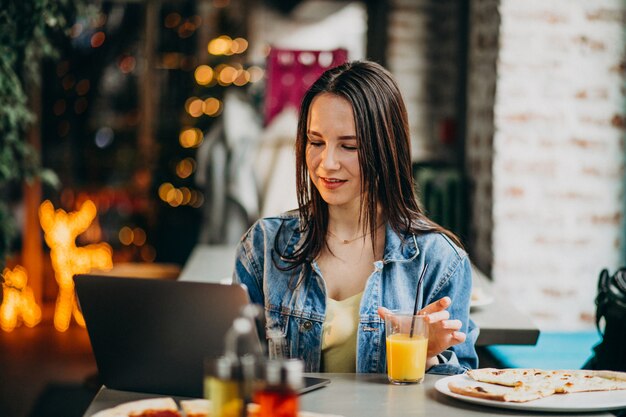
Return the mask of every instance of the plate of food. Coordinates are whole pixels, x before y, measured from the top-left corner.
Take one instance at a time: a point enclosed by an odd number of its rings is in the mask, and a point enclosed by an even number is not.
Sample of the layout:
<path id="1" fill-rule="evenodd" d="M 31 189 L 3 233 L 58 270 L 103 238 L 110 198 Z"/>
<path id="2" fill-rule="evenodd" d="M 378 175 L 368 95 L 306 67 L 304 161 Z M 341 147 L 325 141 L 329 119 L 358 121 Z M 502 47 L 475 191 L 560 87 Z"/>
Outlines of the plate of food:
<path id="1" fill-rule="evenodd" d="M 471 370 L 464 374 L 450 376 L 436 381 L 435 388 L 442 394 L 463 401 L 492 407 L 547 412 L 587 412 L 617 409 L 626 407 L 626 373 L 610 371 L 572 370 L 510 369 L 483 368 Z"/>
<path id="2" fill-rule="evenodd" d="M 470 308 L 477 308 L 485 306 L 491 304 L 494 300 L 493 296 L 489 294 L 484 288 L 477 286 L 472 288 L 470 303 Z"/>
<path id="3" fill-rule="evenodd" d="M 169 397 L 159 397 L 146 399 L 124 403 L 111 408 L 100 411 L 90 417 L 210 417 L 211 411 L 211 401 L 206 399 L 192 399 L 180 401 L 180 409 L 174 399 Z M 247 405 L 247 415 L 251 417 L 258 417 L 260 414 L 259 404 L 251 403 Z M 322 414 L 312 412 L 300 411 L 297 417 L 342 417 L 342 416 Z"/>

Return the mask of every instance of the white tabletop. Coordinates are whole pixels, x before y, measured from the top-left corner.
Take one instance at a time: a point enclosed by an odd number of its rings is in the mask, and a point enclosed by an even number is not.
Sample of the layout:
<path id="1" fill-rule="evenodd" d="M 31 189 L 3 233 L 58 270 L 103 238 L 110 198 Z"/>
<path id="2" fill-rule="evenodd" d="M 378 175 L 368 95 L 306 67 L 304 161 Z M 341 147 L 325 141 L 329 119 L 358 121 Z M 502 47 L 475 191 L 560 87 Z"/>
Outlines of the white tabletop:
<path id="1" fill-rule="evenodd" d="M 338 415 L 346 417 L 400 417 L 404 416 L 421 417 L 431 417 L 435 416 L 448 417 L 497 416 L 529 416 L 528 412 L 503 409 L 472 404 L 451 398 L 438 392 L 434 387 L 435 382 L 445 376 L 427 375 L 423 384 L 416 385 L 396 386 L 388 383 L 385 375 L 377 374 L 306 374 L 313 376 L 331 378 L 331 383 L 325 387 L 300 396 L 300 410 Z M 153 394 L 135 393 L 102 388 L 96 396 L 83 417 L 89 417 L 98 411 L 129 401 L 163 396 Z M 570 417 L 613 416 L 608 412 L 578 414 L 574 413 L 549 413 L 550 416 L 566 415 Z"/>

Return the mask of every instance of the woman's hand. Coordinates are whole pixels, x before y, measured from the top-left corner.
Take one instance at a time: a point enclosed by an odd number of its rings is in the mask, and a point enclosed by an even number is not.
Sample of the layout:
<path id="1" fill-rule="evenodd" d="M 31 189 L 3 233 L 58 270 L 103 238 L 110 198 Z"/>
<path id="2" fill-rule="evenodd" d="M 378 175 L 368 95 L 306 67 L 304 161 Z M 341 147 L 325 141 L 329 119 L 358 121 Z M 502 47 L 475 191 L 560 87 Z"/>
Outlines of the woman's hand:
<path id="1" fill-rule="evenodd" d="M 463 323 L 459 320 L 450 320 L 450 315 L 447 309 L 451 304 L 453 300 L 446 296 L 428 305 L 418 312 L 427 316 L 427 320 L 429 324 L 429 331 L 427 359 L 427 369 L 438 363 L 437 355 L 450 347 L 464 342 L 466 338 L 466 334 L 460 331 Z M 381 318 L 385 319 L 385 315 L 391 311 L 384 307 L 378 307 L 378 313 Z"/>

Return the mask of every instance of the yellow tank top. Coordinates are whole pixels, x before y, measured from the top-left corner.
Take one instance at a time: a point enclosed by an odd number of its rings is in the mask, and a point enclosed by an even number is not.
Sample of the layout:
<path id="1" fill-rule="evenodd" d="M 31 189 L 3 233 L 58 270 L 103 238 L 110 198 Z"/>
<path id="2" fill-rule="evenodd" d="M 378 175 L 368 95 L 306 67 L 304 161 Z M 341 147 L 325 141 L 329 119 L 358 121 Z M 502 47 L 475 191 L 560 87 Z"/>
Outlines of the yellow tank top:
<path id="1" fill-rule="evenodd" d="M 363 293 L 363 291 L 341 301 L 337 301 L 330 298 L 326 298 L 326 316 L 323 325 L 322 346 L 323 372 L 349 373 L 354 373 L 356 370 L 356 346 L 359 317 L 360 303 Z"/>

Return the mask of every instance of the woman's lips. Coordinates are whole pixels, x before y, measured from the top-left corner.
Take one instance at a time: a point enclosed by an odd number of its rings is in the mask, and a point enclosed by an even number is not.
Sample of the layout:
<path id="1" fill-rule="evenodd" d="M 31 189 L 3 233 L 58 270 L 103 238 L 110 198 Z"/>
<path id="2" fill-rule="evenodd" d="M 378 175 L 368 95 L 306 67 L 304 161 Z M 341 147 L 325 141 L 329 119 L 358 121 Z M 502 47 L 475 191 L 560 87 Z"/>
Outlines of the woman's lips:
<path id="1" fill-rule="evenodd" d="M 340 187 L 348 181 L 345 180 L 341 180 L 333 178 L 330 178 L 320 177 L 320 179 L 325 188 L 332 190 Z"/>

